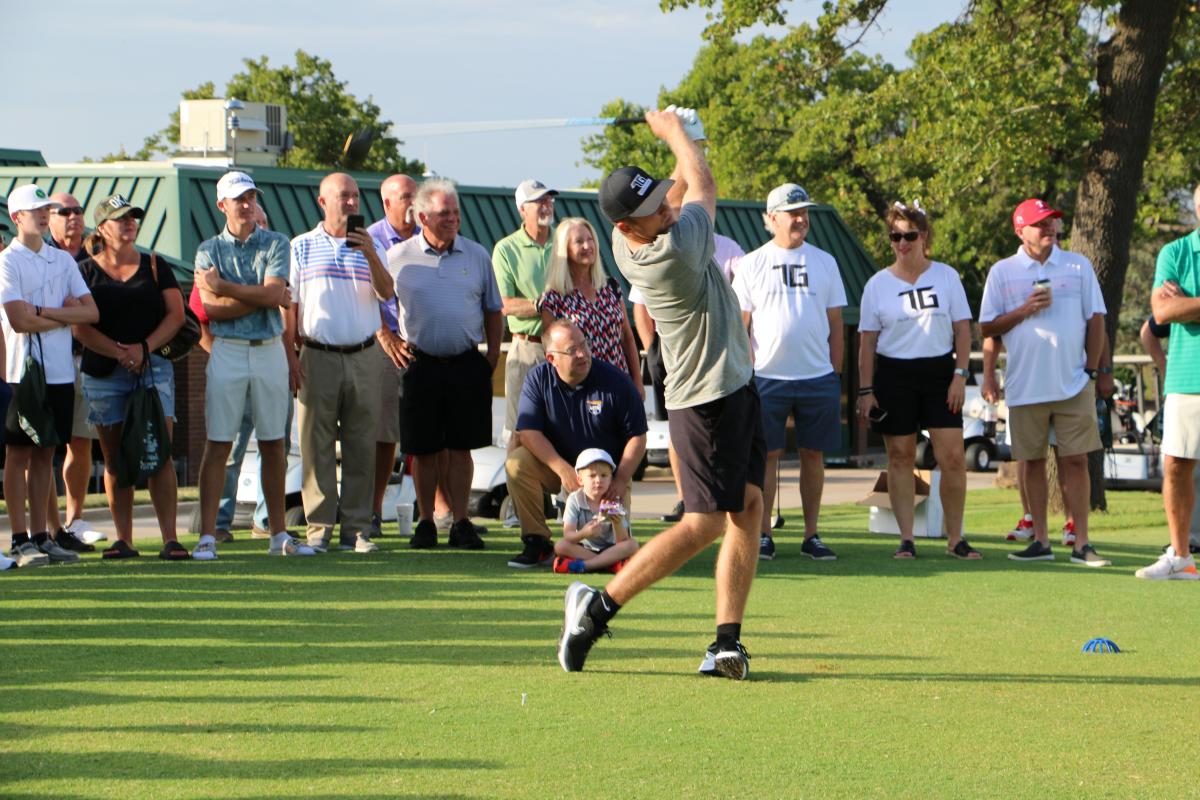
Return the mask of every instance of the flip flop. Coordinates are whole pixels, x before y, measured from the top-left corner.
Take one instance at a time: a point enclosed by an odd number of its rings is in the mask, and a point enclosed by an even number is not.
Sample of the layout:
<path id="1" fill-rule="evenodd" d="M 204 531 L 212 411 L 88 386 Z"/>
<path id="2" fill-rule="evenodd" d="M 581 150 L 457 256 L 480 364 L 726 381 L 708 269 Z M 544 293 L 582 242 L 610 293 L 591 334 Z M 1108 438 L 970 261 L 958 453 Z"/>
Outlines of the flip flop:
<path id="1" fill-rule="evenodd" d="M 900 546 L 895 552 L 893 557 L 896 559 L 912 559 L 916 558 L 916 553 L 915 546 L 912 540 L 902 540 Z"/>
<path id="2" fill-rule="evenodd" d="M 159 552 L 158 557 L 163 560 L 176 561 L 191 560 L 191 553 L 176 540 L 172 540 L 164 544 L 163 548 Z"/>
<path id="3" fill-rule="evenodd" d="M 962 560 L 978 560 L 982 558 L 981 554 L 963 538 L 952 548 L 947 548 L 947 554 L 955 558 Z"/>
<path id="4" fill-rule="evenodd" d="M 134 549 L 122 540 L 116 540 L 112 546 L 102 551 L 102 559 L 118 559 L 131 558 L 140 556 L 140 552 Z"/>

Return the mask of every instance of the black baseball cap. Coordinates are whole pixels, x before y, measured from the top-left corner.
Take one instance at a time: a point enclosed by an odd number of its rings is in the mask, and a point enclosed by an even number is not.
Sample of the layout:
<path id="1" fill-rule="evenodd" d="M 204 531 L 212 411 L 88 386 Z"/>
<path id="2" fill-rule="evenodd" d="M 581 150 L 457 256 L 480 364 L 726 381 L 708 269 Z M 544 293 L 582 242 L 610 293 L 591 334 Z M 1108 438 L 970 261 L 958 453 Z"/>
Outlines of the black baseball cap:
<path id="1" fill-rule="evenodd" d="M 659 209 L 667 192 L 674 183 L 671 179 L 656 180 L 643 170 L 633 166 L 627 166 L 610 173 L 602 182 L 599 192 L 599 201 L 602 210 L 612 223 L 628 218 L 649 216 Z"/>

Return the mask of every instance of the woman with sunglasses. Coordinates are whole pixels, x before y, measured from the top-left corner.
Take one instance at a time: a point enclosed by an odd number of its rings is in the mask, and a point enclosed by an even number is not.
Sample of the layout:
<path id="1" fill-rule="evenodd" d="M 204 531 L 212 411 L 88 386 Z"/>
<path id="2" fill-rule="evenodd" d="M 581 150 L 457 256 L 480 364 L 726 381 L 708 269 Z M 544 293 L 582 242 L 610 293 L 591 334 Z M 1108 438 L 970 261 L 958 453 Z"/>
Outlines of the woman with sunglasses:
<path id="1" fill-rule="evenodd" d="M 640 374 L 640 361 L 632 330 L 626 312 L 620 285 L 615 279 L 606 277 L 600 258 L 594 227 L 584 218 L 566 218 L 557 227 L 546 276 L 546 287 L 539 304 L 544 327 L 557 318 L 568 318 L 581 329 L 593 356 L 611 364 L 629 375 L 643 400 L 645 396 Z"/>
<path id="2" fill-rule="evenodd" d="M 961 536 L 966 483 L 961 411 L 964 400 L 970 345 L 970 311 L 960 277 L 952 267 L 929 259 L 931 231 L 927 215 L 915 202 L 911 208 L 897 202 L 884 217 L 895 260 L 866 283 L 860 305 L 859 388 L 858 415 L 870 420 L 874 430 L 883 435 L 888 457 L 888 494 L 902 539 L 894 558 L 916 558 L 913 534 L 915 498 L 914 472 L 917 436 L 922 429 L 927 429 L 941 473 L 940 498 L 943 506 L 948 555 L 961 559 L 978 559 L 981 555 Z"/>
<path id="3" fill-rule="evenodd" d="M 75 326 L 74 335 L 84 346 L 82 360 L 83 386 L 89 405 L 89 420 L 97 427 L 105 464 L 104 483 L 117 540 L 103 552 L 103 558 L 118 559 L 140 555 L 132 546 L 132 521 L 133 487 L 118 487 L 115 472 L 127 403 L 139 380 L 151 383 L 159 394 L 170 435 L 174 419 L 174 384 L 172 363 L 153 352 L 171 340 L 184 322 L 183 298 L 170 266 L 136 250 L 135 243 L 143 211 L 118 194 L 101 201 L 93 211 L 95 228 L 84 243 L 90 256 L 79 265 L 100 312 L 99 323 Z M 177 478 L 169 455 L 162 469 L 149 477 L 148 486 L 164 545 L 159 555 L 164 560 L 187 560 L 191 554 L 176 539 Z"/>

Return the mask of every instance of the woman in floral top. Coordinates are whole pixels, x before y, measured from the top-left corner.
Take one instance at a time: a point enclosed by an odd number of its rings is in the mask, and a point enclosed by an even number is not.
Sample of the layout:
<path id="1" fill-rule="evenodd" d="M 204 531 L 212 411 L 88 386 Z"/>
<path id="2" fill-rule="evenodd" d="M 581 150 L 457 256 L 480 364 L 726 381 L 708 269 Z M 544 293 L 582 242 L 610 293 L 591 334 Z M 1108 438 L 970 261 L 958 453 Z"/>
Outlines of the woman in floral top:
<path id="1" fill-rule="evenodd" d="M 620 285 L 615 279 L 607 278 L 599 258 L 597 239 L 592 225 L 584 218 L 568 218 L 561 221 L 556 229 L 553 248 L 547 270 L 546 288 L 538 304 L 545 324 L 559 318 L 569 318 L 582 330 L 594 357 L 601 359 L 629 374 L 640 395 L 645 398 L 639 370 L 640 363 L 632 329 L 628 320 Z"/>

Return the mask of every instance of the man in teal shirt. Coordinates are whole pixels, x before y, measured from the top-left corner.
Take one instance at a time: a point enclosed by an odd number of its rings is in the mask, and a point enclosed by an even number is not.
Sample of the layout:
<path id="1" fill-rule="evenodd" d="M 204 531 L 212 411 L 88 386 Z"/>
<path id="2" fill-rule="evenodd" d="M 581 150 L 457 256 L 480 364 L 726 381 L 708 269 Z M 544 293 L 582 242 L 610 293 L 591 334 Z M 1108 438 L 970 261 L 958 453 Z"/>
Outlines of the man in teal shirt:
<path id="1" fill-rule="evenodd" d="M 1151 302 L 1154 317 L 1160 324 L 1171 323 L 1169 351 L 1164 391 L 1166 399 L 1163 411 L 1164 504 L 1172 544 L 1155 563 L 1136 572 L 1138 578 L 1165 580 L 1200 580 L 1189 546 L 1190 519 L 1195 499 L 1192 477 L 1196 461 L 1200 456 L 1200 232 L 1200 228 L 1165 246 L 1158 256 Z M 1200 220 L 1200 189 L 1198 185 L 1194 195 L 1194 210 Z"/>
<path id="2" fill-rule="evenodd" d="M 533 367 L 546 360 L 541 339 L 542 325 L 538 304 L 544 288 L 546 271 L 552 248 L 552 228 L 556 190 L 547 188 L 542 182 L 530 179 L 521 183 L 514 194 L 522 222 L 521 228 L 496 243 L 492 256 L 493 267 L 512 339 L 506 359 L 505 374 L 505 395 L 506 399 L 505 434 L 511 434 L 515 428 L 517 407 L 525 377 Z"/>

